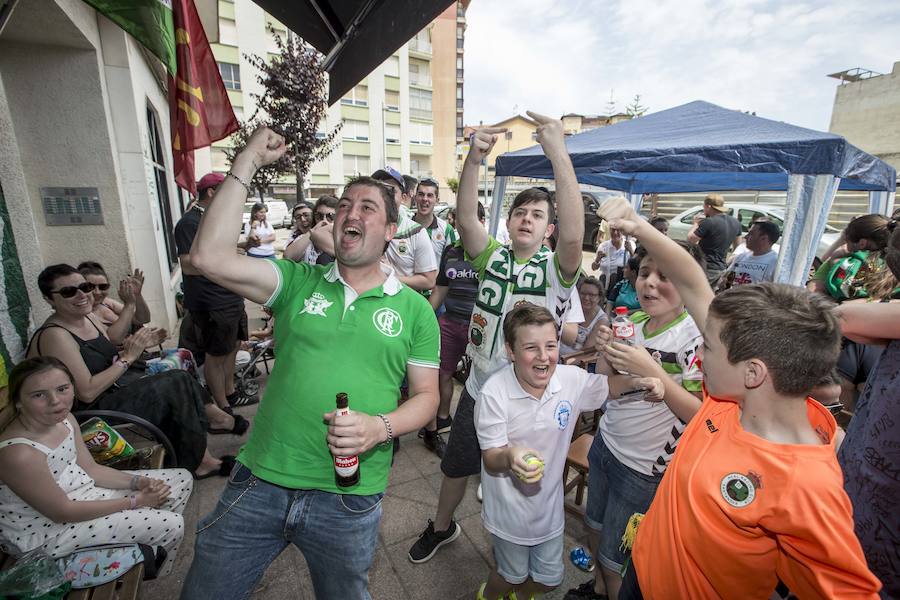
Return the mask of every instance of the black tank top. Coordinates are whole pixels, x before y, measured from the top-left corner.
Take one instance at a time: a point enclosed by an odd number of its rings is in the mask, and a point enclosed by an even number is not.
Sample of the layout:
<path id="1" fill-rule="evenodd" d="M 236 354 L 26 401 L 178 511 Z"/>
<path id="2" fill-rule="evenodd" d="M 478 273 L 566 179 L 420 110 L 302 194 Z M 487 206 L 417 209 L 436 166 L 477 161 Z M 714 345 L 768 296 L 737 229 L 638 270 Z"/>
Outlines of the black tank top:
<path id="1" fill-rule="evenodd" d="M 88 319 L 97 331 L 98 336 L 90 340 L 84 340 L 63 326 L 53 323 L 46 324 L 36 331 L 28 347 L 26 354 L 30 351 L 31 344 L 36 344 L 37 354 L 43 356 L 40 345 L 40 339 L 44 331 L 52 327 L 58 327 L 68 332 L 77 343 L 83 360 L 91 375 L 95 375 L 109 368 L 118 354 L 116 346 L 102 333 L 94 322 L 90 318 Z"/>

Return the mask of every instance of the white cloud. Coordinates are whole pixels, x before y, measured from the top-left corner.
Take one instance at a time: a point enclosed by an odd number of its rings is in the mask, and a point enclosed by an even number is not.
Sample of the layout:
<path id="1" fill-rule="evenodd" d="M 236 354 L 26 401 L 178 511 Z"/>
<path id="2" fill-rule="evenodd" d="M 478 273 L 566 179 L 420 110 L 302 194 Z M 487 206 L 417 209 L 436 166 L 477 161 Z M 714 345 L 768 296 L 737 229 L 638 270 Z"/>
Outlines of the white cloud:
<path id="1" fill-rule="evenodd" d="M 873 0 L 867 3 L 757 0 L 521 0 L 476 0 L 468 8 L 465 57 L 465 123 L 495 122 L 528 109 L 556 116 L 567 113 L 604 114 L 611 90 L 621 111 L 637 93 L 652 113 L 698 99 L 736 109 L 755 111 L 758 115 L 816 129 L 827 130 L 837 81 L 825 75 L 857 66 L 890 73 L 894 60 L 900 60 L 900 11 L 893 0 Z"/>

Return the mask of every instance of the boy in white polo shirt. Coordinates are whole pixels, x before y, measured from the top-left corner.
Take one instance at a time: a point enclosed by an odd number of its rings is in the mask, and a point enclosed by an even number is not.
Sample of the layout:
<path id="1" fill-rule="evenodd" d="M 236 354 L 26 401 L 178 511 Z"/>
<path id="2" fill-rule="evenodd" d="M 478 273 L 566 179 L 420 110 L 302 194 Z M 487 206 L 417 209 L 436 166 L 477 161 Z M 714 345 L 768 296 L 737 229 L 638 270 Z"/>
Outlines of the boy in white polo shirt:
<path id="1" fill-rule="evenodd" d="M 478 600 L 496 600 L 514 588 L 523 599 L 552 590 L 563 580 L 563 535 L 564 525 L 562 473 L 573 429 L 581 412 L 599 408 L 610 394 L 616 397 L 633 390 L 646 390 L 646 399 L 662 399 L 663 385 L 657 378 L 593 375 L 578 367 L 558 364 L 558 336 L 553 315 L 544 307 L 523 303 L 508 313 L 502 324 L 506 350 L 513 363 L 491 377 L 484 386 L 476 406 L 475 425 L 482 452 L 483 521 L 492 538 L 496 566 L 477 595 Z"/>

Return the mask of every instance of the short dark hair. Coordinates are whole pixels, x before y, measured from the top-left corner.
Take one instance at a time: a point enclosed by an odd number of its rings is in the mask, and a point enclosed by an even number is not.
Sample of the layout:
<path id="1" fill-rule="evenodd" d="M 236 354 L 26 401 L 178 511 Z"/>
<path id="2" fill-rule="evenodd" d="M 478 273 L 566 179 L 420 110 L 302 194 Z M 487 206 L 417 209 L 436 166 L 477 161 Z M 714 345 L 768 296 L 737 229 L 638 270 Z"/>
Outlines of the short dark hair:
<path id="1" fill-rule="evenodd" d="M 19 403 L 20 399 L 21 390 L 24 384 L 31 376 L 53 369 L 58 369 L 62 371 L 66 374 L 70 381 L 74 386 L 74 379 L 69 369 L 63 362 L 56 358 L 51 356 L 39 356 L 26 359 L 15 366 L 10 372 L 8 377 L 9 393 L 9 398 L 14 405 Z"/>
<path id="2" fill-rule="evenodd" d="M 506 343 L 513 347 L 515 343 L 515 339 L 518 329 L 524 326 L 540 326 L 549 323 L 555 324 L 553 316 L 545 307 L 526 302 L 511 309 L 504 318 L 503 325 L 503 332 Z"/>
<path id="3" fill-rule="evenodd" d="M 307 201 L 301 201 L 294 206 L 291 212 L 292 219 L 296 213 L 300 210 L 305 208 L 311 210 L 309 211 L 314 211 L 313 204 Z"/>
<path id="4" fill-rule="evenodd" d="M 806 394 L 835 367 L 840 351 L 841 334 L 839 321 L 833 310 L 834 304 L 827 296 L 811 292 L 801 287 L 767 282 L 735 286 L 716 296 L 709 307 L 709 316 L 720 321 L 720 338 L 727 351 L 727 359 L 731 364 L 755 358 L 765 363 L 772 377 L 772 384 L 777 393 L 789 395 Z"/>
<path id="5" fill-rule="evenodd" d="M 584 285 L 592 285 L 598 288 L 598 290 L 602 292 L 603 288 L 601 282 L 595 276 L 591 275 L 586 277 L 580 281 L 578 287 L 579 293 Z"/>
<path id="6" fill-rule="evenodd" d="M 409 195 L 414 194 L 418 183 L 418 179 L 410 175 L 403 175 L 404 184 L 403 187 L 403 192 Z"/>
<path id="7" fill-rule="evenodd" d="M 477 213 L 478 219 L 484 221 L 486 217 L 485 209 L 483 204 L 479 201 L 477 204 Z M 457 209 L 453 208 L 449 210 L 455 214 Z"/>
<path id="8" fill-rule="evenodd" d="M 628 267 L 635 273 L 640 269 L 640 264 L 642 257 L 636 255 L 629 258 L 627 262 Z"/>
<path id="9" fill-rule="evenodd" d="M 399 210 L 394 201 L 394 188 L 388 184 L 368 176 L 359 176 L 350 180 L 345 187 L 345 192 L 354 186 L 363 185 L 378 189 L 384 203 L 388 223 L 397 224 L 399 217 Z"/>
<path id="10" fill-rule="evenodd" d="M 760 231 L 760 232 L 766 236 L 771 244 L 776 243 L 781 236 L 781 232 L 776 224 L 767 220 L 760 220 L 752 223 L 751 227 L 757 227 Z"/>
<path id="11" fill-rule="evenodd" d="M 691 244 L 683 240 L 676 240 L 675 243 L 677 244 L 695 260 L 701 268 L 706 269 L 706 259 L 705 255 L 698 245 Z M 649 254 L 645 247 L 641 246 L 638 246 L 635 252 L 634 259 L 638 259 L 637 268 L 632 267 L 632 269 L 636 271 L 640 269 L 640 264 Z"/>
<path id="12" fill-rule="evenodd" d="M 109 279 L 107 274 L 100 263 L 91 261 L 86 261 L 81 263 L 77 266 L 77 270 L 84 276 L 93 275 L 102 276 Z"/>
<path id="13" fill-rule="evenodd" d="M 319 207 L 324 206 L 336 209 L 339 201 L 336 197 L 328 195 L 323 195 L 318 198 L 314 206 L 313 211 L 317 211 Z"/>
<path id="14" fill-rule="evenodd" d="M 38 276 L 38 286 L 43 296 L 49 298 L 53 289 L 53 284 L 58 278 L 74 274 L 80 274 L 76 268 L 63 263 L 48 266 L 42 270 Z"/>
<path id="15" fill-rule="evenodd" d="M 418 189 L 423 186 L 426 187 L 433 187 L 435 191 L 435 197 L 439 197 L 439 191 L 440 187 L 438 182 L 433 179 L 429 178 L 424 178 L 418 182 L 416 188 L 416 193 L 418 193 Z"/>
<path id="16" fill-rule="evenodd" d="M 553 223 L 555 219 L 555 210 L 552 196 L 550 192 L 544 188 L 533 187 L 524 190 L 516 196 L 511 205 L 508 212 L 508 216 L 511 216 L 514 211 L 521 206 L 532 203 L 543 202 L 547 204 L 548 223 Z"/>
<path id="17" fill-rule="evenodd" d="M 659 216 L 654 216 L 656 217 L 652 217 L 649 221 L 650 224 L 655 227 L 656 223 L 664 223 L 668 226 L 668 221 L 665 217 Z"/>

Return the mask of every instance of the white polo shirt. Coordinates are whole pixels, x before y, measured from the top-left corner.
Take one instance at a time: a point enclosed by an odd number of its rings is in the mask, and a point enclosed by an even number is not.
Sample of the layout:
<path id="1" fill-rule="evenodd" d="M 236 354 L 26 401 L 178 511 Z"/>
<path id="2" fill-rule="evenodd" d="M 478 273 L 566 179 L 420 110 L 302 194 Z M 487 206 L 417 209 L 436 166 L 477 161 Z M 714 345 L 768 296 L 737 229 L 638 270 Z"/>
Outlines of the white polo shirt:
<path id="1" fill-rule="evenodd" d="M 590 374 L 576 366 L 558 365 L 541 398 L 537 399 L 522 389 L 514 373 L 514 367 L 511 363 L 488 379 L 476 404 L 475 423 L 479 442 L 483 450 L 508 446 L 523 446 L 536 450 L 545 461 L 544 475 L 537 483 L 524 484 L 510 471 L 497 475 L 487 472 L 482 462 L 483 519 L 486 530 L 502 539 L 521 545 L 536 545 L 562 534 L 565 525 L 562 475 L 572 434 L 580 413 L 601 407 L 608 395 L 607 376 Z"/>
<path id="2" fill-rule="evenodd" d="M 438 266 L 431 241 L 425 229 L 410 218 L 401 216 L 397 232 L 391 241 L 385 253 L 398 275 L 406 277 L 437 270 Z"/>

